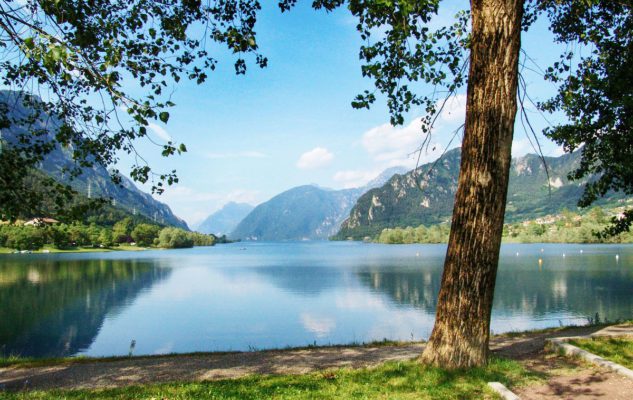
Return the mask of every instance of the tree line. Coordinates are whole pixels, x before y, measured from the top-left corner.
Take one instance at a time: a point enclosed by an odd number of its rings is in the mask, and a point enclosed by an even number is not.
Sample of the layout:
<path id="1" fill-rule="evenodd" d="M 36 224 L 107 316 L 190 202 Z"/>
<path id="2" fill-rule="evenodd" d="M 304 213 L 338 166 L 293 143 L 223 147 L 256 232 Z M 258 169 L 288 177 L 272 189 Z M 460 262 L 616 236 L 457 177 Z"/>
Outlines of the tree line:
<path id="1" fill-rule="evenodd" d="M 608 236 L 600 235 L 611 223 L 612 218 L 606 210 L 596 206 L 584 213 L 574 212 L 564 209 L 561 214 L 521 222 L 504 224 L 503 233 L 503 241 L 515 243 L 633 243 L 633 232 L 626 232 L 616 236 Z M 427 244 L 448 242 L 450 227 L 448 223 L 434 225 L 402 228 L 400 227 L 383 229 L 374 241 L 385 244 L 405 244 L 420 243 Z"/>
<path id="2" fill-rule="evenodd" d="M 219 242 L 224 242 L 226 238 L 218 238 L 212 235 L 186 231 L 182 229 L 173 227 L 166 227 L 144 222 L 136 222 L 129 216 L 118 221 L 112 226 L 100 226 L 95 223 L 87 223 L 76 222 L 67 224 L 63 223 L 51 225 L 38 226 L 18 224 L 10 224 L 0 225 L 0 246 L 17 250 L 37 250 L 47 245 L 63 250 L 83 247 L 106 248 L 132 244 L 142 247 L 175 248 L 189 248 L 195 246 L 211 246 Z"/>

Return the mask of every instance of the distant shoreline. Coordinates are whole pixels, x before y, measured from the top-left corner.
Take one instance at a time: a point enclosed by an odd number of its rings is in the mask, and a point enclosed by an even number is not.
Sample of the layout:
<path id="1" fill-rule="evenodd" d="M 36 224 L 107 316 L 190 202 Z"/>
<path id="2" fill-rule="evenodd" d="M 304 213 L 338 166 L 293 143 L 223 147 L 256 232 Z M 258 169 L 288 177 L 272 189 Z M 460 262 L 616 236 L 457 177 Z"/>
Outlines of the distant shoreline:
<path id="1" fill-rule="evenodd" d="M 97 248 L 89 247 L 77 247 L 66 249 L 59 249 L 52 247 L 46 247 L 36 250 L 30 250 L 24 252 L 9 248 L 4 247 L 0 247 L 0 254 L 48 254 L 71 253 L 102 253 L 122 251 L 143 251 L 153 249 L 151 248 L 132 246 L 114 246 L 112 247 Z"/>

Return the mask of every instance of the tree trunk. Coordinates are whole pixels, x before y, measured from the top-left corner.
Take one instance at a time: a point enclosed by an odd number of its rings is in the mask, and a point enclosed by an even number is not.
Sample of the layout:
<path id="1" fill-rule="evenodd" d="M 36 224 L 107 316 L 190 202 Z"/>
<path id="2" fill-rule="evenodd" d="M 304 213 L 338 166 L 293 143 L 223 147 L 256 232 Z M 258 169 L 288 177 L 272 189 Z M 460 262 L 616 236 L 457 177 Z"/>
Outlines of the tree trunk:
<path id="1" fill-rule="evenodd" d="M 523 0 L 471 0 L 472 36 L 465 125 L 460 172 L 450 235 L 433 331 L 422 357 L 423 362 L 446 368 L 457 368 L 479 366 L 487 363 L 490 320 L 506 203 L 514 125 L 517 108 L 516 100 Z"/>

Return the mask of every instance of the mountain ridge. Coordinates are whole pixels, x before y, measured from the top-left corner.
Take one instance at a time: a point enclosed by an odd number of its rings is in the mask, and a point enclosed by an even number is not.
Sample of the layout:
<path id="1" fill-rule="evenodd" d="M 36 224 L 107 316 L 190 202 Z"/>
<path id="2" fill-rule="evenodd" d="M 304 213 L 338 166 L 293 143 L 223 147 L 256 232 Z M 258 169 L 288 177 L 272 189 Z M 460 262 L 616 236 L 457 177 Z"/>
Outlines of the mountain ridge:
<path id="1" fill-rule="evenodd" d="M 359 240 L 368 237 L 376 237 L 383 229 L 388 228 L 438 224 L 450 221 L 456 192 L 461 156 L 461 149 L 457 148 L 447 152 L 437 161 L 423 165 L 402 175 L 394 175 L 385 185 L 368 191 L 361 196 L 350 212 L 350 216 L 341 224 L 341 229 L 333 238 L 337 240 L 350 239 Z M 570 182 L 567 178 L 567 174 L 576 168 L 580 161 L 580 153 L 576 152 L 558 157 L 540 157 L 534 154 L 530 154 L 512 159 L 506 211 L 506 222 L 513 222 L 554 213 L 565 208 L 574 209 L 583 191 L 587 180 Z M 596 203 L 602 204 L 624 196 L 616 193 Z"/>
<path id="2" fill-rule="evenodd" d="M 121 175 L 121 184 L 117 185 L 112 180 L 109 171 L 103 166 L 98 164 L 83 168 L 80 175 L 72 178 L 67 171 L 72 169 L 76 166 L 72 156 L 72 147 L 64 147 L 57 145 L 44 158 L 40 164 L 39 169 L 62 183 L 70 185 L 77 192 L 90 198 L 102 197 L 112 199 L 112 205 L 131 214 L 140 214 L 149 219 L 165 225 L 169 225 L 189 230 L 186 222 L 174 214 L 168 205 L 155 199 L 151 195 L 140 190 L 130 179 Z M 19 118 L 34 112 L 23 105 L 19 100 L 23 94 L 19 92 L 0 90 L 0 103 L 6 105 L 9 113 Z M 46 132 L 36 140 L 47 141 L 55 141 L 53 132 L 59 128 L 60 121 L 52 117 L 47 117 L 45 126 L 40 123 L 36 128 Z M 2 138 L 10 146 L 19 142 L 19 135 L 28 132 L 23 126 L 12 125 L 9 129 L 2 129 Z"/>
<path id="3" fill-rule="evenodd" d="M 337 232 L 342 222 L 348 215 L 357 198 L 365 192 L 370 187 L 384 183 L 388 177 L 384 176 L 397 172 L 407 171 L 402 167 L 393 167 L 384 171 L 365 186 L 357 188 L 334 190 L 312 185 L 305 185 L 294 187 L 279 194 L 254 208 L 237 226 L 229 236 L 233 239 L 256 240 L 326 240 Z"/>
<path id="4" fill-rule="evenodd" d="M 202 233 L 221 235 L 228 235 L 236 228 L 240 221 L 255 208 L 251 205 L 246 203 L 228 202 L 221 209 L 211 214 L 196 227 L 196 230 Z"/>

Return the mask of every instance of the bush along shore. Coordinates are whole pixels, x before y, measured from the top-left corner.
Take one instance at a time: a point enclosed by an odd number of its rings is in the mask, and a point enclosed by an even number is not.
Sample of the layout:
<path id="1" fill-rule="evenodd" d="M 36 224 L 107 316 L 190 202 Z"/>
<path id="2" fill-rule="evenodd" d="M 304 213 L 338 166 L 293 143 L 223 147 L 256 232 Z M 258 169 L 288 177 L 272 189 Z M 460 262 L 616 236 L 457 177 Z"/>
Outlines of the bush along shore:
<path id="1" fill-rule="evenodd" d="M 584 213 L 578 213 L 565 210 L 561 214 L 549 215 L 531 220 L 504 224 L 503 241 L 507 243 L 633 243 L 633 232 L 627 232 L 611 237 L 597 235 L 608 227 L 615 216 L 599 207 L 595 207 Z M 389 244 L 434 243 L 447 243 L 450 229 L 450 223 L 437 224 L 437 225 L 400 228 L 386 228 L 373 240 L 378 243 Z"/>
<path id="2" fill-rule="evenodd" d="M 77 222 L 67 224 L 48 219 L 35 219 L 31 221 L 0 225 L 0 252 L 6 253 L 39 251 L 48 252 L 80 251 L 137 250 L 141 248 L 189 248 L 195 246 L 212 246 L 217 243 L 225 243 L 227 238 L 187 231 L 179 228 L 162 226 L 144 222 L 135 222 L 132 218 L 126 217 L 110 226 L 101 226 L 94 223 L 88 224 Z"/>

